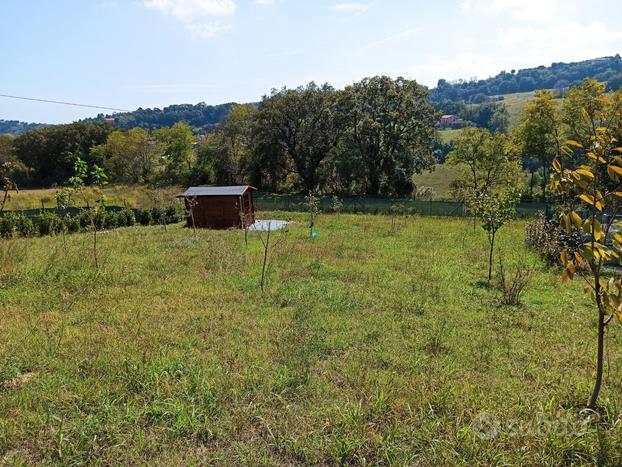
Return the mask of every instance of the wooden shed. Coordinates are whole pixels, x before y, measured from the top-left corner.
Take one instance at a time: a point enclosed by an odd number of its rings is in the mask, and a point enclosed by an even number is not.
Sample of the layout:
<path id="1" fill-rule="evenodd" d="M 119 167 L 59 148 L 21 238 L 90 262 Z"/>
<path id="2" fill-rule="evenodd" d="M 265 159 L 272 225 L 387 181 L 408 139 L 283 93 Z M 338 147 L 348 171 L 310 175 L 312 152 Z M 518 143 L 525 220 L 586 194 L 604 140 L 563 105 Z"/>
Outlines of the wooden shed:
<path id="1" fill-rule="evenodd" d="M 182 195 L 186 208 L 188 227 L 194 225 L 198 228 L 211 228 L 218 229 L 247 227 L 255 223 L 255 213 L 253 197 L 254 187 L 248 185 L 238 186 L 206 187 L 208 186 L 191 187 Z"/>

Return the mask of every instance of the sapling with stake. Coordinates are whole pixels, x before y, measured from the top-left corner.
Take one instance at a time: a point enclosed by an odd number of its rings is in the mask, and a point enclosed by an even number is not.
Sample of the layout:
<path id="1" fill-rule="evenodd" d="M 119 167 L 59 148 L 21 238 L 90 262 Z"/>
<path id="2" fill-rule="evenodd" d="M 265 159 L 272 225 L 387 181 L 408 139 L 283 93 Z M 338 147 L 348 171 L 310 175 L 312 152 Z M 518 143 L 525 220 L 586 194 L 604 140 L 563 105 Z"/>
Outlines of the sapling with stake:
<path id="1" fill-rule="evenodd" d="M 96 165 L 93 166 L 90 172 L 89 172 L 87 163 L 78 157 L 74 165 L 74 175 L 69 179 L 66 187 L 57 194 L 57 203 L 67 206 L 72 205 L 74 194 L 81 194 L 85 203 L 86 208 L 86 212 L 88 212 L 93 232 L 93 256 L 96 269 L 99 269 L 98 245 L 96 216 L 101 213 L 105 213 L 105 198 L 101 190 L 104 186 L 108 184 L 108 178 L 103 169 Z M 95 207 L 91 209 L 89 200 L 84 191 L 86 180 L 90 176 L 93 185 L 99 189 L 99 194 Z"/>
<path id="2" fill-rule="evenodd" d="M 275 241 L 271 235 L 272 232 L 271 227 L 271 223 L 268 221 L 265 239 L 262 231 L 255 229 L 254 230 L 263 247 L 263 257 L 260 281 L 260 287 L 263 294 L 265 290 L 265 282 L 267 266 L 269 261 L 270 252 L 275 250 L 279 245 L 283 243 L 286 237 L 287 230 L 281 227 L 279 235 Z"/>
<path id="3" fill-rule="evenodd" d="M 15 191 L 16 193 L 20 193 L 16 182 L 12 179 L 12 175 L 15 167 L 12 162 L 8 161 L 0 165 L 0 189 L 2 190 L 3 194 L 2 202 L 0 204 L 0 213 L 1 215 L 4 211 L 5 206 L 10 196 L 10 191 Z"/>
<path id="4" fill-rule="evenodd" d="M 315 220 L 317 216 L 320 211 L 320 199 L 315 192 L 309 192 L 305 199 L 305 204 L 307 211 L 309 215 L 309 222 L 310 236 L 313 237 L 314 228 Z"/>
<path id="5" fill-rule="evenodd" d="M 194 208 L 198 205 L 197 196 L 187 196 L 184 198 L 185 202 L 185 210 L 186 218 L 189 218 L 192 227 L 195 240 L 197 239 L 197 232 L 194 214 Z"/>

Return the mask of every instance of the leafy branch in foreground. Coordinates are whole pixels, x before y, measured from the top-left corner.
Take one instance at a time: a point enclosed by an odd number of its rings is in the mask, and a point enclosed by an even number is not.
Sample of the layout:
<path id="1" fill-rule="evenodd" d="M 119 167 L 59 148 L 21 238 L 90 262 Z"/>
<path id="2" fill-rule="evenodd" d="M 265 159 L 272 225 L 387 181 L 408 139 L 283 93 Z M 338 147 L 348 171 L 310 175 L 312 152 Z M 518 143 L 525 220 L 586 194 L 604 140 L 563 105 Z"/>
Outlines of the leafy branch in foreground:
<path id="1" fill-rule="evenodd" d="M 567 283 L 577 275 L 586 282 L 585 290 L 597 308 L 598 322 L 597 364 L 595 383 L 588 405 L 590 409 L 595 409 L 602 384 L 605 330 L 614 319 L 622 321 L 622 277 L 619 273 L 605 279 L 605 266 L 611 262 L 622 263 L 622 224 L 618 217 L 622 208 L 622 149 L 617 137 L 620 132 L 620 111 L 622 107 L 622 94 L 618 94 L 613 103 L 603 97 L 599 98 L 612 113 L 601 113 L 595 118 L 589 117 L 592 130 L 588 146 L 572 140 L 560 146 L 559 152 L 552 165 L 554 172 L 551 183 L 552 189 L 578 205 L 577 209 L 567 208 L 560 214 L 561 226 L 567 233 L 580 232 L 585 242 L 575 250 L 564 249 L 560 257 L 563 267 L 562 282 Z M 599 123 L 613 122 L 613 126 L 599 126 Z"/>

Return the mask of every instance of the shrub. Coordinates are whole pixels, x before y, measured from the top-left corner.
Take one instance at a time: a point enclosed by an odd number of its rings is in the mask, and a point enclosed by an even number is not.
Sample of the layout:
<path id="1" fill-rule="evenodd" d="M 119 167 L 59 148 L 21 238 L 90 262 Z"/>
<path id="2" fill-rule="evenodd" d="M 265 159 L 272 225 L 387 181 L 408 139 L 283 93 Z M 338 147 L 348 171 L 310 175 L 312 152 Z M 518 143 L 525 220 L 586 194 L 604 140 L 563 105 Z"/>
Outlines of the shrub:
<path id="1" fill-rule="evenodd" d="M 146 226 L 147 226 L 153 223 L 153 218 L 151 210 L 143 210 L 141 211 L 140 212 L 140 221 L 141 225 Z"/>
<path id="2" fill-rule="evenodd" d="M 165 219 L 165 210 L 162 208 L 154 207 L 150 210 L 152 219 L 151 223 L 156 224 L 162 224 Z"/>
<path id="3" fill-rule="evenodd" d="M 182 217 L 180 211 L 174 206 L 169 206 L 165 211 L 165 216 L 167 223 L 177 223 L 181 221 Z"/>
<path id="4" fill-rule="evenodd" d="M 80 229 L 87 229 L 91 228 L 91 219 L 93 214 L 91 210 L 83 210 L 76 216 L 80 227 Z"/>
<path id="5" fill-rule="evenodd" d="M 75 233 L 80 231 L 81 230 L 80 219 L 78 215 L 74 216 L 67 214 L 63 219 L 66 231 L 70 233 Z"/>
<path id="6" fill-rule="evenodd" d="M 582 242 L 581 236 L 576 232 L 569 234 L 560 228 L 557 223 L 546 218 L 543 212 L 538 212 L 535 218 L 526 224 L 525 239 L 528 248 L 538 254 L 550 264 L 555 264 L 559 260 L 561 252 L 566 248 L 572 253 L 581 246 Z"/>
<path id="7" fill-rule="evenodd" d="M 104 211 L 103 214 L 103 224 L 105 229 L 113 229 L 119 226 L 119 218 L 118 213 L 117 213 L 113 211 Z"/>
<path id="8" fill-rule="evenodd" d="M 27 216 L 23 215 L 17 215 L 16 218 L 16 222 L 15 227 L 18 234 L 23 237 L 28 237 L 32 236 L 35 232 L 35 227 L 33 222 L 31 218 Z"/>
<path id="9" fill-rule="evenodd" d="M 501 294 L 499 298 L 499 305 L 517 306 L 521 304 L 521 298 L 529 283 L 533 270 L 521 259 L 516 263 L 514 274 L 508 274 L 502 258 L 500 258 L 497 276 L 497 287 Z"/>
<path id="10" fill-rule="evenodd" d="M 16 231 L 16 215 L 12 213 L 8 213 L 0 218 L 0 236 L 7 238 L 13 237 Z"/>
<path id="11" fill-rule="evenodd" d="M 132 226 L 136 224 L 136 218 L 133 209 L 125 209 L 117 213 L 117 221 L 119 226 L 128 226 L 126 227 Z"/>
<path id="12" fill-rule="evenodd" d="M 104 209 L 92 209 L 91 211 L 91 215 L 93 219 L 95 226 L 97 230 L 101 230 L 105 228 L 106 226 L 106 219 L 108 214 L 106 210 Z"/>
<path id="13" fill-rule="evenodd" d="M 40 214 L 38 218 L 38 226 L 39 234 L 43 236 L 48 235 L 54 235 L 61 232 L 63 227 L 62 220 L 58 215 L 52 212 L 45 211 Z"/>

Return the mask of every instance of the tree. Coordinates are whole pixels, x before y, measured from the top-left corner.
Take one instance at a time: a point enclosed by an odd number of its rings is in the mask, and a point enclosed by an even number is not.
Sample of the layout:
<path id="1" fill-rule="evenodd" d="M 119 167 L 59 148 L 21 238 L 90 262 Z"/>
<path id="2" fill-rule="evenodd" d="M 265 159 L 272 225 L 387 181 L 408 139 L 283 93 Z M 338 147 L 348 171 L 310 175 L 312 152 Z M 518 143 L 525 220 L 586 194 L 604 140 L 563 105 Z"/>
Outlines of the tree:
<path id="1" fill-rule="evenodd" d="M 561 121 L 554 95 L 551 91 L 536 91 L 535 99 L 527 104 L 523 113 L 518 135 L 521 146 L 521 153 L 526 161 L 537 161 L 543 172 L 542 183 L 542 198 L 546 202 L 546 189 L 548 182 L 547 170 L 558 150 L 561 133 Z M 537 167 L 533 162 L 527 165 L 533 168 Z"/>
<path id="2" fill-rule="evenodd" d="M 568 138 L 581 143 L 585 148 L 590 145 L 594 130 L 594 126 L 598 127 L 608 118 L 604 111 L 607 106 L 605 104 L 605 85 L 599 83 L 593 79 L 586 79 L 579 85 L 571 88 L 563 100 L 562 113 L 561 119 L 566 126 L 566 134 Z"/>
<path id="3" fill-rule="evenodd" d="M 263 97 L 257 120 L 259 140 L 272 142 L 280 147 L 290 160 L 290 170 L 299 175 L 306 191 L 315 191 L 320 183 L 320 166 L 329 155 L 339 140 L 342 130 L 336 106 L 336 92 L 329 84 L 319 86 L 312 82 L 304 88 L 273 90 L 270 96 Z"/>
<path id="4" fill-rule="evenodd" d="M 88 124 L 79 122 L 66 125 L 60 125 L 38 129 L 28 132 L 14 139 L 13 144 L 15 158 L 30 168 L 27 186 L 47 186 L 60 185 L 73 175 L 74 166 L 78 158 L 84 161 L 89 165 L 97 164 L 101 167 L 103 163 L 102 155 L 95 152 L 91 153 L 90 149 L 94 146 L 104 144 L 112 130 L 107 124 Z"/>
<path id="5" fill-rule="evenodd" d="M 579 232 L 586 240 L 576 251 L 563 250 L 560 259 L 564 269 L 561 282 L 566 283 L 577 275 L 582 276 L 589 286 L 585 288 L 597 310 L 597 335 L 596 376 L 593 390 L 588 403 L 588 408 L 595 409 L 602 384 L 605 334 L 608 325 L 615 319 L 622 320 L 622 276 L 616 274 L 607 280 L 603 275 L 605 265 L 612 260 L 622 264 L 622 234 L 617 229 L 621 222 L 616 218 L 622 210 L 622 147 L 617 136 L 621 130 L 620 120 L 622 116 L 622 93 L 617 93 L 610 99 L 597 95 L 594 102 L 587 101 L 585 111 L 576 113 L 578 120 L 575 128 L 591 128 L 590 136 L 584 135 L 587 145 L 571 139 L 560 146 L 552 165 L 553 170 L 552 189 L 567 198 L 568 204 L 560 216 L 562 228 L 568 233 Z M 597 122 L 614 122 L 609 126 L 598 126 Z"/>
<path id="6" fill-rule="evenodd" d="M 489 286 L 492 278 L 492 270 L 496 237 L 499 230 L 502 226 L 515 217 L 517 204 L 520 199 L 520 188 L 516 186 L 508 186 L 503 189 L 492 191 L 475 191 L 469 190 L 466 196 L 466 202 L 469 209 L 480 221 L 483 229 L 486 231 L 489 244 L 488 271 L 488 284 Z"/>
<path id="7" fill-rule="evenodd" d="M 74 168 L 74 175 L 68 179 L 65 187 L 56 195 L 57 204 L 61 207 L 65 208 L 74 204 L 75 196 L 82 194 L 86 185 L 86 181 L 90 178 L 92 184 L 100 190 L 108 183 L 108 178 L 103 169 L 97 165 L 93 165 L 90 171 L 87 163 L 79 158 L 77 158 Z M 100 192 L 96 205 L 90 209 L 88 200 L 84 196 L 84 200 L 91 224 L 93 231 L 93 256 L 96 269 L 99 269 L 99 260 L 97 244 L 97 238 L 98 225 L 97 218 L 103 218 L 105 214 L 105 200 L 104 195 Z"/>
<path id="8" fill-rule="evenodd" d="M 150 136 L 147 130 L 140 128 L 134 128 L 126 132 L 118 130 L 110 134 L 105 144 L 96 146 L 91 149 L 91 153 L 99 153 L 97 159 L 103 159 L 108 174 L 112 181 L 133 184 L 145 184 L 153 181 L 158 172 L 160 151 L 158 145 Z"/>
<path id="9" fill-rule="evenodd" d="M 462 168 L 463 176 L 459 181 L 460 189 L 479 193 L 488 192 L 497 187 L 518 183 L 520 178 L 520 168 L 518 164 L 518 157 L 510 139 L 502 133 L 492 135 L 487 129 L 475 128 L 466 128 L 461 130 L 454 142 L 454 148 L 448 155 L 447 163 Z"/>
<path id="10" fill-rule="evenodd" d="M 382 192 L 404 195 L 412 192 L 412 175 L 433 167 L 435 162 L 433 153 L 436 119 L 436 113 L 427 100 L 427 90 L 415 81 L 398 78 L 394 80 L 386 76 L 376 76 L 361 81 L 345 88 L 341 100 L 341 106 L 347 131 L 346 136 L 347 147 L 343 154 L 347 157 L 355 157 L 365 168 L 365 193 L 377 195 Z"/>
<path id="11" fill-rule="evenodd" d="M 196 140 L 189 125 L 185 123 L 178 122 L 169 128 L 161 128 L 152 132 L 161 148 L 164 167 L 164 171 L 162 175 L 162 181 L 168 184 L 178 185 L 186 182 L 190 176 L 196 160 L 196 156 L 194 147 Z"/>
<path id="12" fill-rule="evenodd" d="M 200 168 L 200 173 L 199 177 L 211 183 L 222 184 L 241 184 L 248 183 L 251 177 L 253 162 L 253 135 L 256 116 L 259 111 L 255 105 L 234 105 L 220 128 L 217 132 L 208 134 L 199 147 L 198 163 Z"/>

